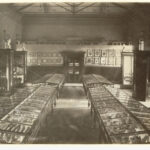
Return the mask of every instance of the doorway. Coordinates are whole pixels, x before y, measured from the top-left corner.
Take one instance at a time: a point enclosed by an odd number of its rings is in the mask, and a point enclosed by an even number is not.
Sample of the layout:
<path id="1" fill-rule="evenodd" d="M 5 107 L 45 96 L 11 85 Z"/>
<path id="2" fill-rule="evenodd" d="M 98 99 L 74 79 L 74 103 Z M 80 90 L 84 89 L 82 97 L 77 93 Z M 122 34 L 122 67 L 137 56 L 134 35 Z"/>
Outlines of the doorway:
<path id="1" fill-rule="evenodd" d="M 82 75 L 84 70 L 84 52 L 77 52 L 71 51 L 73 52 L 67 51 L 66 51 L 62 52 L 62 53 L 64 60 L 64 71 L 66 79 L 66 82 L 69 83 L 80 83 L 82 79 Z"/>

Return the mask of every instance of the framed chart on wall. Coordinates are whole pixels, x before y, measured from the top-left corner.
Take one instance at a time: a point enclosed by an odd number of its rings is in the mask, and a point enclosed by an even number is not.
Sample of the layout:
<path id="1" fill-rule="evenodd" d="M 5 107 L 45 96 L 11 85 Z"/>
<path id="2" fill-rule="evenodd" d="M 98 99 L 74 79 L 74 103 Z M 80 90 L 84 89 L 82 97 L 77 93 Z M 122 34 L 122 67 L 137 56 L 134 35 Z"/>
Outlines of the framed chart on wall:
<path id="1" fill-rule="evenodd" d="M 107 57 L 107 54 L 108 50 L 102 50 L 102 57 Z"/>
<path id="2" fill-rule="evenodd" d="M 106 60 L 107 62 L 107 58 L 105 57 L 101 57 L 101 65 L 106 65 L 107 64 Z"/>
<path id="3" fill-rule="evenodd" d="M 100 57 L 95 57 L 94 60 L 95 65 L 96 64 L 100 64 Z"/>
<path id="4" fill-rule="evenodd" d="M 115 51 L 113 49 L 109 49 L 108 52 L 108 56 L 111 57 L 115 56 Z"/>
<path id="5" fill-rule="evenodd" d="M 85 65 L 86 64 L 93 64 L 94 63 L 93 58 L 94 57 L 86 57 Z"/>
<path id="6" fill-rule="evenodd" d="M 115 65 L 115 57 L 109 57 L 108 60 L 108 65 L 113 66 Z"/>
<path id="7" fill-rule="evenodd" d="M 94 50 L 92 49 L 88 49 L 87 52 L 87 56 L 90 57 L 94 56 Z"/>
<path id="8" fill-rule="evenodd" d="M 95 49 L 94 53 L 95 51 L 95 55 L 96 57 L 101 56 L 101 50 L 97 49 Z"/>

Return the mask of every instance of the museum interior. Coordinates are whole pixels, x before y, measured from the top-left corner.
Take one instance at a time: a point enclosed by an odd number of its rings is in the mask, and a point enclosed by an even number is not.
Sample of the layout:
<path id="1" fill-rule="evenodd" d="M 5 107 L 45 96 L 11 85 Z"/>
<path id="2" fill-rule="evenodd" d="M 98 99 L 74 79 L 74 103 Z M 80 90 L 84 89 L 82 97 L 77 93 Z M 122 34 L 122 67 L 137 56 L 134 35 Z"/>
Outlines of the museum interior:
<path id="1" fill-rule="evenodd" d="M 150 3 L 122 3 L 114 2 L 110 3 L 98 2 L 69 2 L 27 3 L 0 3 L 0 143 L 3 144 L 146 144 L 150 143 Z"/>

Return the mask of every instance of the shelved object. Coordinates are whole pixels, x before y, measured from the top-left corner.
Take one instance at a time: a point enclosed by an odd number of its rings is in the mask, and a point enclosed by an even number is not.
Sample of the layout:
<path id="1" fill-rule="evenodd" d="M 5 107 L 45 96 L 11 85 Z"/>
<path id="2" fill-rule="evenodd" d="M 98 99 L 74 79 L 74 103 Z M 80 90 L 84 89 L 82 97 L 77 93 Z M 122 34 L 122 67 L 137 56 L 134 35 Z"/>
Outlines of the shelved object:
<path id="1" fill-rule="evenodd" d="M 15 86 L 19 85 L 24 84 L 26 80 L 27 70 L 27 52 L 25 51 L 14 51 L 14 77 L 13 75 L 14 81 L 14 85 L 17 85 Z"/>
<path id="2" fill-rule="evenodd" d="M 63 51 L 62 54 L 64 61 L 64 70 L 65 74 L 66 82 L 72 83 L 76 83 L 81 82 L 82 77 L 84 68 L 84 52 L 80 51 L 80 52 L 71 51 L 73 52 L 69 51 Z"/>
<path id="3" fill-rule="evenodd" d="M 133 85 L 133 70 L 134 56 L 133 52 L 123 52 L 121 53 L 122 59 L 122 87 L 125 88 L 131 88 Z"/>
<path id="4" fill-rule="evenodd" d="M 0 93 L 4 93 L 6 92 L 10 93 L 13 87 L 13 72 L 14 64 L 13 66 L 14 62 L 13 64 L 14 58 L 14 50 L 10 49 L 0 49 Z"/>
<path id="5" fill-rule="evenodd" d="M 138 100 L 142 101 L 146 101 L 147 98 L 150 97 L 150 51 L 135 51 L 134 56 L 134 78 L 133 85 L 134 83 L 133 90 L 133 96 Z"/>

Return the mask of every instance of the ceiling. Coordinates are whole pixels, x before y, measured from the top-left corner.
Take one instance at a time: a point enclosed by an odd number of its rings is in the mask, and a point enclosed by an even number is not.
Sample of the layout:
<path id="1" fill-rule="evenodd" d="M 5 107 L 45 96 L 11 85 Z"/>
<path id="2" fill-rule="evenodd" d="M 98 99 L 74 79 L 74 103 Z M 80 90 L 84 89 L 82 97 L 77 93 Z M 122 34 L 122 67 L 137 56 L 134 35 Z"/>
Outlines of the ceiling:
<path id="1" fill-rule="evenodd" d="M 13 3 L 9 4 L 9 6 L 19 13 L 25 16 L 30 15 L 60 15 L 64 14 L 77 16 L 75 15 L 95 15 L 107 17 L 122 17 L 126 15 L 127 16 L 136 16 L 134 15 L 143 16 L 141 17 L 148 15 L 150 12 L 150 3 L 101 3 L 95 2 L 91 3 L 87 2 L 73 2 L 75 3 L 67 2 L 61 2 L 63 3 L 57 2 L 53 2 L 49 3 Z"/>
<path id="2" fill-rule="evenodd" d="M 75 15 L 80 14 L 97 14 L 110 15 L 108 14 L 120 15 L 126 13 L 126 11 L 120 7 L 116 6 L 115 4 L 109 3 L 89 3 L 85 2 L 77 3 L 70 3 L 65 2 L 61 3 L 51 2 L 53 3 L 18 3 L 10 4 L 16 11 L 24 15 L 37 14 L 71 14 Z"/>

